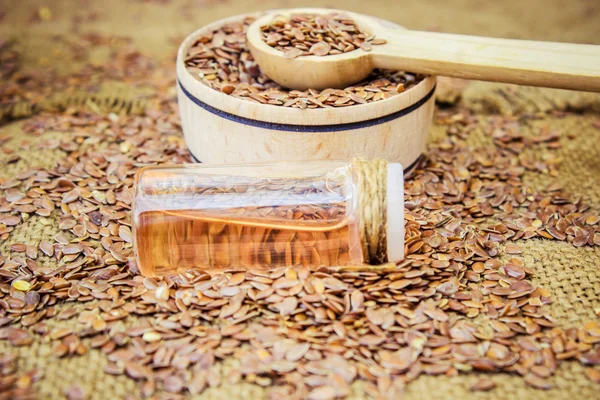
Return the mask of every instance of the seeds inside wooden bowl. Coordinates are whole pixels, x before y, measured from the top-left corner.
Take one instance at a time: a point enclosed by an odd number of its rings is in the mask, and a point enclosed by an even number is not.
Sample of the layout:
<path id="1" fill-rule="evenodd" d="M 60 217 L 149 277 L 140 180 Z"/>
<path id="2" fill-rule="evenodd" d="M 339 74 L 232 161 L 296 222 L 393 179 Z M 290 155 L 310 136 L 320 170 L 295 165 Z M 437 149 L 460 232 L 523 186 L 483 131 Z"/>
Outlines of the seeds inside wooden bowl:
<path id="1" fill-rule="evenodd" d="M 270 24 L 261 27 L 263 40 L 270 46 L 283 52 L 285 57 L 292 58 L 311 55 L 320 56 L 335 55 L 345 53 L 359 49 L 370 51 L 373 45 L 383 44 L 387 41 L 383 39 L 377 39 L 372 35 L 362 31 L 349 16 L 339 13 L 331 13 L 326 15 L 312 14 L 292 14 L 290 18 L 280 16 L 274 19 Z"/>
<path id="2" fill-rule="evenodd" d="M 312 89 L 303 91 L 287 89 L 274 82 L 262 72 L 252 56 L 246 42 L 246 31 L 255 18 L 247 18 L 242 21 L 228 23 L 197 39 L 190 48 L 184 62 L 188 72 L 201 82 L 218 91 L 248 101 L 279 106 L 307 109 L 334 107 L 343 107 L 383 100 L 401 93 L 420 82 L 425 77 L 401 71 L 376 70 L 363 81 L 343 89 L 326 89 L 321 91 Z M 369 41 L 373 43 L 376 39 Z"/>

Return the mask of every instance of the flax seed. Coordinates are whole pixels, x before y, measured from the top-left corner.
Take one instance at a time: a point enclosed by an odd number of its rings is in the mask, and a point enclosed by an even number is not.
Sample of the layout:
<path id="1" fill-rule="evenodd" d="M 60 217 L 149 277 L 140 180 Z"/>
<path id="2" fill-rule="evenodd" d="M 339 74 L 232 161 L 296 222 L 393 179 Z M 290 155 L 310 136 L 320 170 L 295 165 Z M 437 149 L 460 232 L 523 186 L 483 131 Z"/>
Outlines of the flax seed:
<path id="1" fill-rule="evenodd" d="M 349 17 L 342 14 L 334 13 L 325 15 L 303 14 L 292 14 L 289 19 L 278 15 L 270 24 L 261 27 L 262 38 L 269 46 L 286 53 L 286 57 L 294 58 L 303 55 L 311 55 L 322 56 L 346 53 L 360 48 L 366 51 L 370 51 L 373 44 L 377 45 L 387 43 L 382 39 L 376 40 L 360 30 L 356 24 Z"/>
<path id="2" fill-rule="evenodd" d="M 471 392 L 472 391 L 488 391 L 493 389 L 497 386 L 495 382 L 493 380 L 489 379 L 480 379 L 470 387 Z"/>

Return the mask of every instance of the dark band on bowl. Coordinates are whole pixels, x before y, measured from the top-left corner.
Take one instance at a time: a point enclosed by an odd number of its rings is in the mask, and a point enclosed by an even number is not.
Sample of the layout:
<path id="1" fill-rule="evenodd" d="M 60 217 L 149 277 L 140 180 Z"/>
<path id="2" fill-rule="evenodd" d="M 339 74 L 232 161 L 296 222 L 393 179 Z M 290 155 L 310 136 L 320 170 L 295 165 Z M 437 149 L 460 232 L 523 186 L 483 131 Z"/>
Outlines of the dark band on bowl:
<path id="1" fill-rule="evenodd" d="M 413 172 L 414 169 L 423 161 L 424 161 L 425 157 L 422 153 L 417 159 L 406 168 L 404 168 L 403 172 L 405 176 L 406 176 Z M 191 152 L 193 151 L 189 150 L 192 160 L 197 163 L 203 163 Z"/>
<path id="2" fill-rule="evenodd" d="M 315 133 L 328 132 L 337 132 L 364 128 L 382 124 L 406 115 L 416 110 L 422 106 L 432 97 L 435 92 L 436 86 L 433 87 L 430 92 L 417 102 L 412 105 L 388 115 L 367 120 L 349 123 L 326 125 L 302 125 L 275 123 L 267 122 L 238 116 L 218 109 L 203 102 L 190 93 L 182 84 L 178 79 L 179 86 L 184 94 L 197 105 L 210 112 L 223 118 L 242 124 L 266 129 L 282 131 L 297 132 L 311 132 Z"/>

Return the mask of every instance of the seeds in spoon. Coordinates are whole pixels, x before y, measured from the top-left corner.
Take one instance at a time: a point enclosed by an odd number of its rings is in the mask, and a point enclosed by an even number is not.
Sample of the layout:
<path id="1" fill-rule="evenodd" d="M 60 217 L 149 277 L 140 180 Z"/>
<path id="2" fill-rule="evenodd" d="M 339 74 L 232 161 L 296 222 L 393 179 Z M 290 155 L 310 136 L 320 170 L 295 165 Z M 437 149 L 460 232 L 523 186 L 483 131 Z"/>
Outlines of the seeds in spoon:
<path id="1" fill-rule="evenodd" d="M 294 14 L 288 19 L 281 16 L 277 17 L 269 24 L 261 27 L 262 36 L 265 43 L 274 48 L 283 52 L 286 58 L 293 58 L 306 55 L 323 56 L 340 54 L 359 49 L 370 51 L 372 46 L 386 43 L 385 39 L 378 39 L 361 30 L 354 21 L 344 14 L 335 13 L 325 15 L 307 14 Z"/>

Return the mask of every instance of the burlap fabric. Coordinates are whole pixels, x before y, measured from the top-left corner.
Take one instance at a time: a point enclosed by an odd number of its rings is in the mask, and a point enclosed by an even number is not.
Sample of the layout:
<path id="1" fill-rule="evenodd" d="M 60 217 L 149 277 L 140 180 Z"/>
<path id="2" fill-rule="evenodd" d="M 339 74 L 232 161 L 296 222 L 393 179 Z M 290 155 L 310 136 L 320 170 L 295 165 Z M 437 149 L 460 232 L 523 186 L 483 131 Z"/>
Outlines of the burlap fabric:
<path id="1" fill-rule="evenodd" d="M 82 61 L 65 56 L 64 43 L 52 40 L 55 34 L 70 36 L 88 32 L 114 33 L 131 38 L 141 52 L 171 62 L 176 42 L 187 33 L 212 20 L 254 10 L 256 3 L 243 0 L 218 2 L 209 0 L 171 1 L 106 0 L 96 3 L 57 1 L 46 4 L 36 1 L 9 1 L 0 1 L 0 36 L 14 38 L 23 56 L 21 69 L 50 67 L 66 74 L 76 71 Z M 562 136 L 563 147 L 547 155 L 561 158 L 558 177 L 531 173 L 526 176 L 527 183 L 538 189 L 558 180 L 575 197 L 580 196 L 596 210 L 600 207 L 600 113 L 600 100 L 597 95 L 480 83 L 463 84 L 455 82 L 440 82 L 440 100 L 451 103 L 461 102 L 480 116 L 480 127 L 467 138 L 471 145 L 480 145 L 490 141 L 487 122 L 497 114 L 521 115 L 531 113 L 544 117 L 530 122 L 523 128 L 526 133 L 545 125 Z M 585 0 L 544 2 L 543 8 L 534 0 L 516 0 L 497 2 L 476 2 L 461 0 L 398 3 L 394 2 L 332 1 L 325 5 L 376 15 L 413 28 L 498 36 L 583 42 L 600 44 L 600 3 Z M 535 281 L 550 291 L 554 301 L 550 307 L 557 324 L 563 327 L 575 327 L 597 318 L 594 309 L 600 308 L 600 247 L 576 248 L 567 243 L 537 239 L 520 242 L 527 266 L 535 271 Z M 84 91 L 71 93 L 53 93 L 44 104 L 34 107 L 27 101 L 17 107 L 5 108 L 0 134 L 9 139 L 1 145 L 22 157 L 16 162 L 7 163 L 10 154 L 0 153 L 0 178 L 9 179 L 21 171 L 34 167 L 51 167 L 64 154 L 60 149 L 30 150 L 22 142 L 27 141 L 31 149 L 39 141 L 64 137 L 70 133 L 48 133 L 39 137 L 26 137 L 21 129 L 26 117 L 44 109 L 60 109 L 67 105 L 91 109 L 99 112 L 114 111 L 136 112 L 152 99 L 152 93 L 142 87 L 132 88 L 117 79 L 101 83 L 93 95 Z M 0 340 L 0 354 L 18 352 L 20 372 L 39 367 L 46 371 L 43 380 L 33 385 L 39 399 L 59 399 L 73 382 L 80 383 L 89 399 L 121 398 L 135 391 L 135 383 L 125 376 L 115 377 L 102 372 L 108 360 L 101 352 L 94 350 L 81 357 L 58 359 L 53 356 L 50 342 L 38 341 L 27 347 L 13 348 L 6 342 Z M 587 379 L 579 362 L 562 363 L 556 376 L 550 379 L 554 389 L 543 393 L 526 386 L 521 377 L 504 375 L 492 376 L 499 386 L 490 392 L 474 393 L 467 389 L 482 375 L 471 374 L 454 377 L 421 377 L 407 387 L 406 397 L 417 399 L 462 398 L 510 399 L 514 398 L 587 399 L 598 398 L 600 387 Z M 51 238 L 58 231 L 56 219 L 31 217 L 0 244 L 2 255 L 10 255 L 9 245 L 16 242 L 36 244 L 41 240 Z M 243 383 L 208 389 L 199 398 L 209 399 L 262 398 L 266 390 L 254 385 Z M 48 6 L 52 13 L 49 21 L 35 23 L 41 6 Z M 445 136 L 446 127 L 433 125 L 430 141 L 437 141 Z M 259 7 L 271 8 L 294 5 L 286 1 L 261 1 Z M 353 398 L 366 398 L 358 382 L 353 387 Z M 100 64 L 104 55 L 92 52 L 87 57 Z M 560 110 L 577 110 L 580 114 L 563 117 Z M 221 368 L 224 375 L 235 360 L 227 360 Z M 319 1 L 304 1 L 305 6 L 323 6 Z M 75 327 L 76 321 L 70 320 L 61 324 Z"/>

